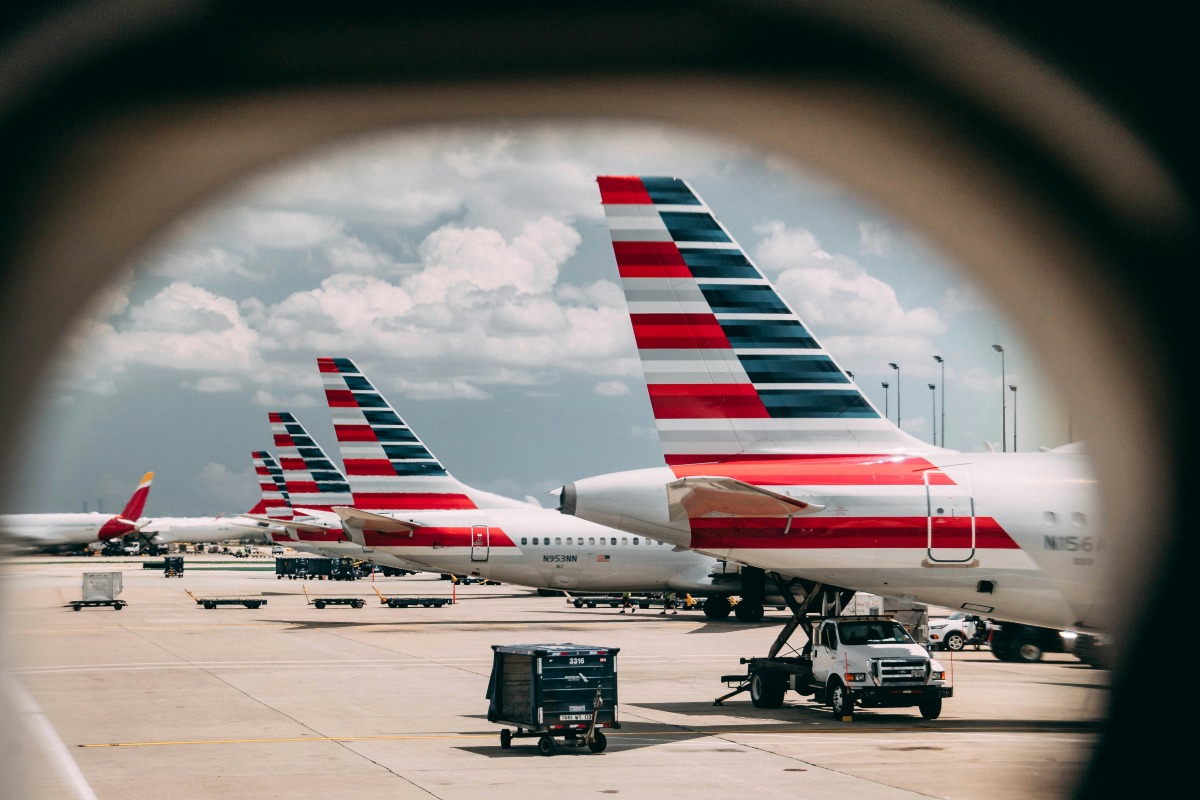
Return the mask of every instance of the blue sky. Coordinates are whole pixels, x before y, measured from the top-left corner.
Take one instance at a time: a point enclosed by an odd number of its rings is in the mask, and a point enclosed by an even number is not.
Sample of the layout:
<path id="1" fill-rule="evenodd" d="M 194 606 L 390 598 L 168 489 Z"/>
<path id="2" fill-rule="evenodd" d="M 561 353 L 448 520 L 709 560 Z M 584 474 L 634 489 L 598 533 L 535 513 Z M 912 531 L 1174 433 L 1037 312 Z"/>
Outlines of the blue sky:
<path id="1" fill-rule="evenodd" d="M 68 327 L 65 347 L 32 432 L 27 466 L 6 512 L 119 510 L 143 471 L 156 471 L 146 515 L 196 515 L 244 511 L 257 500 L 249 452 L 271 448 L 267 411 L 293 411 L 336 459 L 337 452 L 315 365 L 317 356 L 353 357 L 454 475 L 479 488 L 554 505 L 549 489 L 588 475 L 662 464 L 595 183 L 599 174 L 674 175 L 688 181 L 876 405 L 897 415 L 895 363 L 899 364 L 901 427 L 929 439 L 934 405 L 941 439 L 942 371 L 932 355 L 945 357 L 946 446 L 966 452 L 1001 446 L 1001 357 L 990 345 L 1004 345 L 1005 383 L 1018 385 L 1018 449 L 1059 446 L 1067 441 L 1069 425 L 1016 332 L 952 265 L 888 213 L 780 158 L 662 127 L 609 126 L 442 128 L 357 139 L 251 180 L 177 223 Z M 1013 448 L 1013 394 L 1007 391 L 1007 447 Z"/>

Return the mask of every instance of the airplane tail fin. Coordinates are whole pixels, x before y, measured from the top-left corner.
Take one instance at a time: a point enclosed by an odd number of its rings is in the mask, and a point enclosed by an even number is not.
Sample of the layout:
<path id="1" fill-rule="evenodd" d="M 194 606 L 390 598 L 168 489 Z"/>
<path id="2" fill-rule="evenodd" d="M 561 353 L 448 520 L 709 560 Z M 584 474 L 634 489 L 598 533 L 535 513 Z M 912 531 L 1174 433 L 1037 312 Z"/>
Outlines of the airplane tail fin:
<path id="1" fill-rule="evenodd" d="M 142 515 L 155 473 L 151 471 L 145 473 L 140 480 L 137 487 L 124 508 L 120 516 L 126 520 L 134 522 Z"/>
<path id="2" fill-rule="evenodd" d="M 524 503 L 473 489 L 452 476 L 350 358 L 322 358 L 317 360 L 345 469 L 358 508 L 380 510 L 468 509 L 480 507 L 521 507 Z"/>
<path id="3" fill-rule="evenodd" d="M 354 504 L 346 477 L 291 412 L 269 412 L 269 417 L 285 491 L 293 509 L 331 511 L 333 506 L 348 506 Z"/>
<path id="4" fill-rule="evenodd" d="M 880 414 L 846 372 L 825 349 L 688 184 L 674 177 L 600 176 L 597 182 L 667 465 L 737 460 L 744 456 L 762 457 L 838 453 L 880 453 L 926 451 L 937 449 L 905 433 Z"/>
<path id="5" fill-rule="evenodd" d="M 282 521 L 292 520 L 294 516 L 280 465 L 268 451 L 253 451 L 252 458 L 260 489 L 260 501 L 246 514 L 263 516 Z"/>

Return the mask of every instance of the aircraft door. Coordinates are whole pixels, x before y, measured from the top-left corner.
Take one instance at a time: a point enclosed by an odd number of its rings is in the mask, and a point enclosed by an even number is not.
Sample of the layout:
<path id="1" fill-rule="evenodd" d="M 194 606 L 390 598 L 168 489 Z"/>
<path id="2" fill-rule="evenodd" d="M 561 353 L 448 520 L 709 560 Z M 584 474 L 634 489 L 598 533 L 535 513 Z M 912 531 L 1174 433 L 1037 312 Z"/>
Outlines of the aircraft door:
<path id="1" fill-rule="evenodd" d="M 490 531 L 487 525 L 473 525 L 471 532 L 471 562 L 487 562 L 490 554 Z"/>
<path id="2" fill-rule="evenodd" d="M 926 566 L 977 566 L 979 562 L 975 559 L 976 529 L 973 498 L 969 478 L 965 472 L 940 470 L 930 470 L 923 473 L 926 489 L 927 511 L 927 555 Z"/>

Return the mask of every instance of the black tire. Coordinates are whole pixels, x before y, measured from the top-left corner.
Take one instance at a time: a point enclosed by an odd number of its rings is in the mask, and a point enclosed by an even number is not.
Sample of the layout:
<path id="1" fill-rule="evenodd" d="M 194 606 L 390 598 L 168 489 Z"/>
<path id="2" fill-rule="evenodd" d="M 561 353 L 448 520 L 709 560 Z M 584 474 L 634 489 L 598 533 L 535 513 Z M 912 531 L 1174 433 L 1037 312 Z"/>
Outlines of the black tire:
<path id="1" fill-rule="evenodd" d="M 766 668 L 753 671 L 750 677 L 750 692 L 752 703 L 756 708 L 778 708 L 782 705 L 786 690 L 785 675 L 778 670 Z"/>
<path id="2" fill-rule="evenodd" d="M 577 599 L 573 601 L 573 603 L 574 607 L 578 609 L 578 608 L 582 608 L 584 605 L 583 601 Z"/>
<path id="3" fill-rule="evenodd" d="M 705 615 L 708 619 L 715 620 L 724 619 L 728 617 L 732 609 L 731 605 L 728 598 L 723 596 L 710 596 L 703 602 L 703 610 Z"/>
<path id="4" fill-rule="evenodd" d="M 365 601 L 361 600 L 357 600 L 352 604 L 354 608 L 363 608 L 365 605 Z"/>
<path id="5" fill-rule="evenodd" d="M 1041 660 L 1044 652 L 1040 644 L 1032 638 L 1026 637 L 1021 637 L 1016 643 L 1012 650 L 1012 660 L 1022 663 L 1034 663 Z"/>
<path id="6" fill-rule="evenodd" d="M 595 732 L 593 740 L 588 743 L 588 747 L 591 752 L 596 753 L 604 752 L 607 746 L 607 739 L 602 731 L 597 730 Z"/>
<path id="7" fill-rule="evenodd" d="M 76 604 L 73 604 L 73 610 L 78 611 L 82 610 L 82 604 L 78 603 L 74 603 Z"/>
<path id="8" fill-rule="evenodd" d="M 217 604 L 209 602 L 205 602 L 203 606 L 207 609 L 215 609 Z"/>
<path id="9" fill-rule="evenodd" d="M 939 717 L 942 709 L 942 698 L 939 692 L 923 696 L 919 703 L 919 709 L 922 717 L 927 720 L 934 720 Z"/>
<path id="10" fill-rule="evenodd" d="M 502 748 L 507 749 L 511 748 L 512 738 L 512 732 L 506 728 L 500 731 L 500 744 Z"/>
<path id="11" fill-rule="evenodd" d="M 325 606 L 325 602 L 320 600 L 318 600 L 314 602 L 314 604 L 317 609 L 323 609 Z"/>
<path id="12" fill-rule="evenodd" d="M 114 610 L 119 611 L 124 607 L 124 603 L 114 603 Z"/>
<path id="13" fill-rule="evenodd" d="M 734 614 L 738 621 L 745 623 L 756 623 L 761 621 L 764 616 L 764 609 L 761 603 L 743 600 L 733 607 Z"/>
<path id="14" fill-rule="evenodd" d="M 559 745 L 556 739 L 552 736 L 548 734 L 544 734 L 539 738 L 537 746 L 540 754 L 546 756 L 554 756 L 558 751 Z"/>
<path id="15" fill-rule="evenodd" d="M 944 636 L 943 645 L 946 650 L 957 652 L 964 649 L 966 642 L 964 635 L 958 631 L 952 631 Z"/>
<path id="16" fill-rule="evenodd" d="M 836 720 L 851 717 L 853 712 L 853 702 L 846 687 L 838 678 L 832 678 L 827 686 L 826 701 L 831 709 L 832 715 Z"/>

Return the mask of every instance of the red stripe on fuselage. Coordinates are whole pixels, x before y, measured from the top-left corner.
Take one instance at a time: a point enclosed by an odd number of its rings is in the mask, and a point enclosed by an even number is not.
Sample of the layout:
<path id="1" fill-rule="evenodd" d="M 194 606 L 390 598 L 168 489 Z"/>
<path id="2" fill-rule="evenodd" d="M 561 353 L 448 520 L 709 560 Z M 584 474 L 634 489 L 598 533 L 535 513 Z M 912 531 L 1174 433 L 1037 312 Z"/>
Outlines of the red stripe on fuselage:
<path id="1" fill-rule="evenodd" d="M 607 176 L 597 178 L 603 204 L 608 205 L 634 204 L 643 205 L 652 205 L 653 203 L 640 178 L 635 176 Z"/>
<path id="2" fill-rule="evenodd" d="M 748 456 L 732 457 L 722 461 L 670 465 L 677 478 L 696 476 L 714 476 L 729 477 L 752 485 L 767 486 L 839 485 L 864 486 L 887 485 L 921 485 L 925 483 L 924 472 L 937 468 L 924 458 L 917 456 L 897 458 L 892 456 L 855 454 L 851 455 L 820 455 Z M 935 485 L 954 485 L 947 475 L 939 471 L 931 474 L 929 483 Z"/>
<path id="3" fill-rule="evenodd" d="M 621 278 L 654 278 L 671 277 L 688 278 L 693 277 L 674 242 L 613 242 L 614 251 Z"/>
<path id="4" fill-rule="evenodd" d="M 472 547 L 473 528 L 469 526 L 461 527 L 424 527 L 414 530 L 412 535 L 402 532 L 387 532 L 363 530 L 364 540 L 368 546 L 377 547 L 418 548 L 440 549 L 451 547 Z M 515 543 L 501 528 L 489 527 L 488 543 L 484 546 L 494 548 L 504 547 L 515 548 Z"/>
<path id="5" fill-rule="evenodd" d="M 726 518 L 691 519 L 691 548 L 712 551 L 731 549 L 786 549 L 809 550 L 838 549 L 909 549 L 925 549 L 930 545 L 926 517 L 880 517 L 794 518 L 789 533 L 783 534 L 788 521 L 783 518 Z M 978 517 L 976 521 L 975 550 L 1004 550 L 1021 548 L 993 518 Z M 952 550 L 972 547 L 968 518 L 948 519 L 949 524 L 963 529 L 934 529 L 934 549 Z"/>
<path id="6" fill-rule="evenodd" d="M 378 493 L 365 493 L 355 492 L 353 496 L 355 508 L 378 510 L 432 510 L 473 509 L 477 507 L 470 498 L 465 495 L 457 493 L 384 492 Z"/>
<path id="7" fill-rule="evenodd" d="M 768 418 L 769 414 L 753 386 L 749 384 L 655 384 L 647 386 L 655 419 L 718 418 L 740 419 L 757 418 Z"/>

